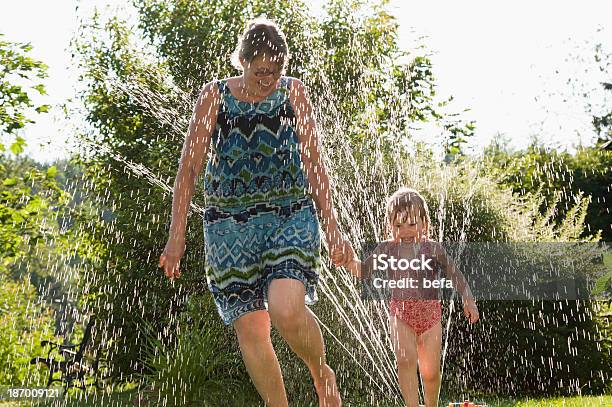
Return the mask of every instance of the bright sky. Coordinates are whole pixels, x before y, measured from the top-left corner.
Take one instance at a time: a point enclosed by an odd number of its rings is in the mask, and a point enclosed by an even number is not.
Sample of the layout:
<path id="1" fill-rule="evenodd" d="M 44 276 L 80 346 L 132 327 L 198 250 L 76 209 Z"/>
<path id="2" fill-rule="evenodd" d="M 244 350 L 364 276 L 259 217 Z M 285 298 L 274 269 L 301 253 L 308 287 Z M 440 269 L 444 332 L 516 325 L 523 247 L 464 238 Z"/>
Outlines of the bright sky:
<path id="1" fill-rule="evenodd" d="M 506 134 L 515 148 L 527 145 L 531 135 L 538 134 L 550 145 L 570 148 L 579 141 L 588 144 L 593 137 L 589 116 L 585 112 L 586 99 L 572 97 L 571 87 L 566 82 L 569 77 L 577 77 L 585 89 L 595 88 L 606 77 L 596 71 L 594 62 L 578 63 L 574 59 L 566 60 L 572 53 L 592 58 L 590 50 L 596 42 L 602 42 L 605 50 L 612 53 L 612 32 L 606 25 L 606 17 L 612 15 L 612 3 L 608 0 L 587 0 L 582 2 L 551 0 L 500 2 L 479 0 L 467 1 L 437 0 L 419 1 L 391 0 L 390 11 L 397 16 L 400 24 L 400 44 L 407 49 L 414 48 L 416 36 L 427 35 L 422 42 L 433 53 L 434 72 L 438 79 L 439 93 L 454 96 L 456 109 L 472 108 L 466 117 L 476 120 L 477 134 L 470 143 L 476 150 L 486 144 L 499 132 Z M 70 55 L 67 50 L 79 16 L 89 16 L 94 6 L 123 5 L 122 0 L 9 0 L 3 2 L 0 18 L 0 32 L 10 41 L 31 42 L 34 47 L 31 55 L 49 65 L 49 77 L 45 82 L 48 94 L 43 103 L 60 104 L 72 97 L 77 74 L 70 71 Z M 71 127 L 64 122 L 59 107 L 50 114 L 39 116 L 36 124 L 26 127 L 23 134 L 29 145 L 25 152 L 37 160 L 46 162 L 65 156 L 70 140 Z M 594 94 L 589 101 L 597 107 L 604 103 L 603 94 Z M 314 13 L 319 14 L 322 0 L 311 1 Z M 595 31 L 599 25 L 603 31 Z"/>
<path id="2" fill-rule="evenodd" d="M 608 53 L 612 53 L 612 31 L 608 20 L 612 14 L 612 2 L 608 0 L 589 0 L 581 2 L 562 0 L 543 0 L 533 1 L 519 0 L 502 2 L 481 0 L 463 1 L 411 1 L 391 0 L 400 24 L 400 40 L 408 47 L 411 26 L 420 34 L 429 36 L 424 43 L 437 54 L 432 58 L 441 93 L 454 95 L 458 108 L 472 108 L 468 116 L 476 120 L 477 130 L 473 146 L 485 146 L 499 132 L 510 137 L 512 146 L 521 148 L 529 144 L 531 135 L 540 134 L 542 141 L 552 146 L 569 147 L 580 141 L 588 145 L 594 136 L 591 124 L 592 117 L 585 113 L 586 98 L 574 98 L 566 79 L 576 77 L 584 89 L 601 89 L 600 81 L 612 82 L 612 72 L 603 73 L 596 70 L 592 49 L 595 43 L 600 42 Z M 604 107 L 605 92 L 599 91 L 591 94 L 590 102 L 596 107 Z M 586 65 L 575 58 L 566 60 L 572 53 L 589 59 Z M 605 29 L 597 34 L 597 26 Z M 612 98 L 608 97 L 608 112 Z"/>

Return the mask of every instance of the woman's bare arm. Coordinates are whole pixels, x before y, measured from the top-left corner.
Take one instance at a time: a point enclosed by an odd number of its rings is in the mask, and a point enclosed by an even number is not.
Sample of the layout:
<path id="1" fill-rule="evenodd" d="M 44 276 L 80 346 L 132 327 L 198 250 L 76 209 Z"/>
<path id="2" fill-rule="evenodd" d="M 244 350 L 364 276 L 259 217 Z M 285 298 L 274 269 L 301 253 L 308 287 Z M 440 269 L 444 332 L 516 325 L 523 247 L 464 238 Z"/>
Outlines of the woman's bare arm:
<path id="1" fill-rule="evenodd" d="M 209 82 L 202 90 L 196 104 L 191 118 L 187 135 L 184 142 L 178 170 L 175 180 L 172 207 L 172 219 L 170 230 L 169 240 L 184 241 L 188 209 L 195 190 L 195 182 L 198 175 L 202 170 L 204 165 L 207 160 L 211 137 L 215 127 L 219 102 L 219 94 L 217 85 Z"/>
<path id="2" fill-rule="evenodd" d="M 216 123 L 217 116 L 219 92 L 216 84 L 210 83 L 203 88 L 197 101 L 191 118 L 187 135 L 185 139 L 174 185 L 172 208 L 172 219 L 170 227 L 168 240 L 159 260 L 159 267 L 163 268 L 166 276 L 173 280 L 180 277 L 180 261 L 185 249 L 185 240 L 186 224 L 188 211 L 195 188 L 195 183 L 197 176 L 201 171 L 207 159 L 211 136 Z"/>

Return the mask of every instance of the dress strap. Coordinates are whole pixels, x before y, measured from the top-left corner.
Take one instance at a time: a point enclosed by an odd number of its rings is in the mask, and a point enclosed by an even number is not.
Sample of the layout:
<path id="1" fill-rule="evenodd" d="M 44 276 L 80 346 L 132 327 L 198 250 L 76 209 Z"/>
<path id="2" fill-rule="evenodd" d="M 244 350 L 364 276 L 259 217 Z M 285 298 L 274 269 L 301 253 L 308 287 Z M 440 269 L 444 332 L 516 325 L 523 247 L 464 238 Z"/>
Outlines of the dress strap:
<path id="1" fill-rule="evenodd" d="M 225 79 L 218 79 L 216 82 L 220 93 L 224 94 L 228 91 L 227 90 L 228 87 Z"/>
<path id="2" fill-rule="evenodd" d="M 219 112 L 224 111 L 228 108 L 227 100 L 228 96 L 232 96 L 228 86 L 227 84 L 227 80 L 225 79 L 217 79 L 216 82 L 218 88 L 220 101 L 219 106 Z"/>

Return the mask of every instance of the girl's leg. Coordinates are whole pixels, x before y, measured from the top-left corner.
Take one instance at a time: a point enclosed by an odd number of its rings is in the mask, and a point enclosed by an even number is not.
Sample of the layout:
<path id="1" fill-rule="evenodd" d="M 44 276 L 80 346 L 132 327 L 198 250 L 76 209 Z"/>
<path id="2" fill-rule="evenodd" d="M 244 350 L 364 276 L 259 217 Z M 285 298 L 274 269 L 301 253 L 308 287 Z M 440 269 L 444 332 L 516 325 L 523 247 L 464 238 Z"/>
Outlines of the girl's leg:
<path id="1" fill-rule="evenodd" d="M 440 373 L 441 334 L 441 322 L 437 322 L 433 327 L 419 335 L 417 339 L 417 346 L 419 370 L 424 384 L 425 402 L 426 407 L 434 407 L 438 405 L 441 378 Z"/>
<path id="2" fill-rule="evenodd" d="M 311 373 L 319 398 L 320 407 L 341 407 L 341 401 L 337 386 L 334 372 L 326 363 L 323 339 L 319 326 L 312 312 L 306 306 L 304 301 L 305 291 L 303 283 L 294 279 L 285 278 L 272 280 L 268 292 L 268 309 L 272 323 L 277 328 L 292 350 L 305 362 Z"/>
<path id="3" fill-rule="evenodd" d="M 417 371 L 417 337 L 413 329 L 396 316 L 392 315 L 390 319 L 390 329 L 391 337 L 397 361 L 398 374 L 400 389 L 405 402 L 408 407 L 416 407 L 419 405 Z"/>
<path id="4" fill-rule="evenodd" d="M 266 311 L 261 310 L 248 313 L 236 320 L 233 324 L 238 337 L 240 348 L 246 368 L 257 390 L 268 407 L 287 407 L 288 403 L 285 391 L 281 370 L 270 339 L 270 317 Z"/>

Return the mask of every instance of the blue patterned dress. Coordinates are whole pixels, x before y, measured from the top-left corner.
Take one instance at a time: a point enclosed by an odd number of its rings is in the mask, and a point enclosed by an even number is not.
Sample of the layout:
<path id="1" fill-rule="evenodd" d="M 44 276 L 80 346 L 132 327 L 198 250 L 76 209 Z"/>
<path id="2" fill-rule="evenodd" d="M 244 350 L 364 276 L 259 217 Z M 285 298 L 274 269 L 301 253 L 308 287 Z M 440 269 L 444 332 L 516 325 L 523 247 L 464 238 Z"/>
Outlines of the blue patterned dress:
<path id="1" fill-rule="evenodd" d="M 228 325 L 246 313 L 266 309 L 268 287 L 274 278 L 290 278 L 302 281 L 306 289 L 306 304 L 313 304 L 317 299 L 316 289 L 320 256 L 320 243 L 319 226 L 313 201 L 307 192 L 308 182 L 303 171 L 295 125 L 295 115 L 289 99 L 290 78 L 282 77 L 279 88 L 261 102 L 251 103 L 237 100 L 232 94 L 225 80 L 217 81 L 221 97 L 216 127 L 211 140 L 210 157 L 205 171 L 204 187 L 207 200 L 204 221 L 207 281 L 222 319 Z"/>

